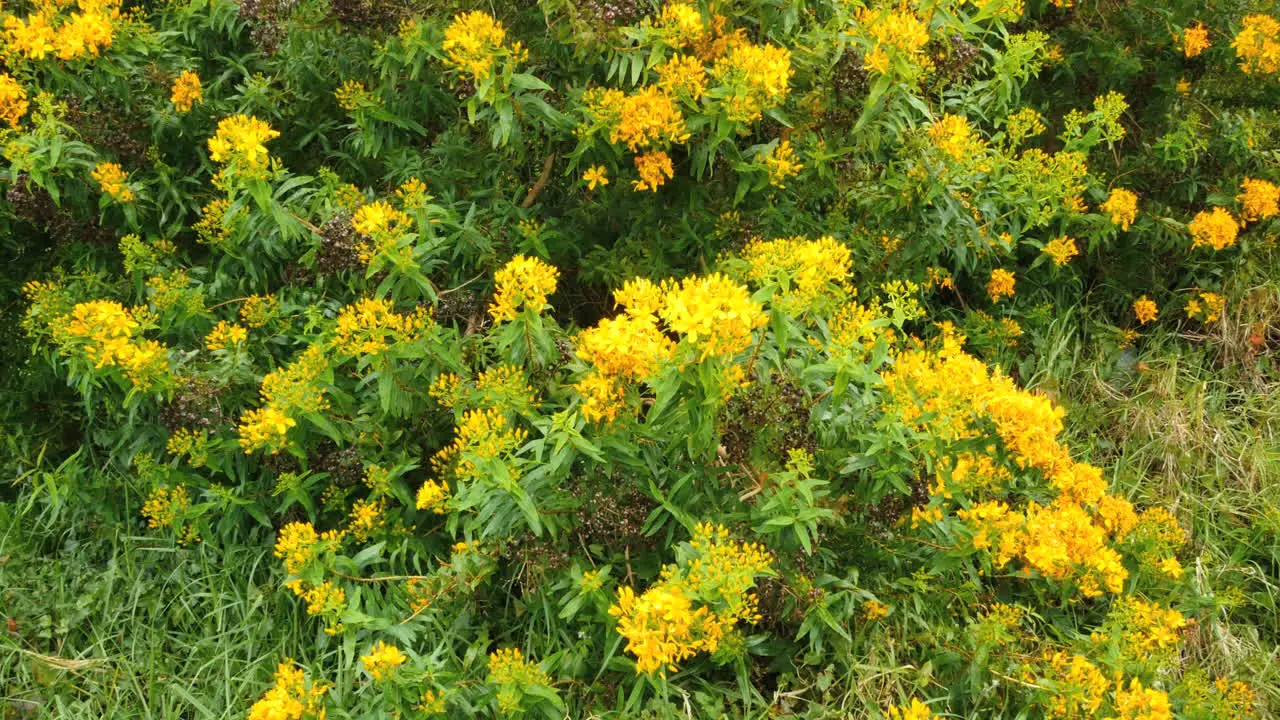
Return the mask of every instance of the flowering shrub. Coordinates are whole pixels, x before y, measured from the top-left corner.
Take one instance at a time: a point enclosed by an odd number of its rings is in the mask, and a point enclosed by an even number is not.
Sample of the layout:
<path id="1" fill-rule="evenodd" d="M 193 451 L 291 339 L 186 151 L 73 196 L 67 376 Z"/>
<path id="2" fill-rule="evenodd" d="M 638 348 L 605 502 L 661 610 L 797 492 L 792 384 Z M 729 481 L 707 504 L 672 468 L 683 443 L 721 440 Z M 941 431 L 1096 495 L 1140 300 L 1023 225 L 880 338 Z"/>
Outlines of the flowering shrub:
<path id="1" fill-rule="evenodd" d="M 1051 375 L 1068 339 L 1115 359 L 1163 332 L 1204 339 L 1248 302 L 1231 273 L 1273 261 L 1280 192 L 1273 159 L 1280 25 L 1272 15 L 1173 3 L 1156 17 L 1139 7 L 1007 2 L 867 3 L 546 1 L 488 11 L 448 2 L 430 11 L 358 1 L 117 3 L 85 0 L 6 6 L 0 97 L 8 242 L 31 247 L 14 305 L 38 382 L 14 392 L 59 406 L 63 457 L 85 448 L 113 471 L 65 500 L 108 509 L 176 551 L 245 541 L 273 549 L 276 591 L 296 604 L 325 659 L 305 666 L 286 658 L 244 711 L 249 718 L 754 715 L 827 713 L 836 677 L 877 687 L 873 717 L 1230 718 L 1263 712 L 1246 668 L 1223 662 L 1197 633 L 1228 608 L 1206 581 L 1186 519 L 1139 489 L 1156 484 L 1073 436 Z M 1264 318 L 1249 356 L 1260 364 L 1272 341 Z M 864 677 L 869 655 L 896 669 Z"/>

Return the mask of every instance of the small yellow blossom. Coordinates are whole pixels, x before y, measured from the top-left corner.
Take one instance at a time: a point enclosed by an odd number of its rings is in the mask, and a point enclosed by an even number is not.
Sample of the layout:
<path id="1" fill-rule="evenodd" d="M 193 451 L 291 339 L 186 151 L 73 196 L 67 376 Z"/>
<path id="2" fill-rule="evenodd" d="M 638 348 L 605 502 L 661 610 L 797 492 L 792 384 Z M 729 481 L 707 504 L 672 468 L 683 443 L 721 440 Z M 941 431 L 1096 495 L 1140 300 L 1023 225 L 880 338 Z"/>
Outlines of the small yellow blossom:
<path id="1" fill-rule="evenodd" d="M 397 667 L 405 662 L 408 658 L 393 644 L 389 644 L 382 641 L 377 641 L 368 654 L 361 656 L 360 660 L 366 670 L 375 681 L 379 681 L 389 676 Z"/>
<path id="2" fill-rule="evenodd" d="M 1206 247 L 1211 247 L 1215 250 L 1221 250 L 1236 243 L 1240 228 L 1239 224 L 1229 211 L 1220 207 L 1216 207 L 1209 211 L 1203 211 L 1197 214 L 1189 224 L 1188 228 L 1192 235 L 1193 248 Z"/>
<path id="3" fill-rule="evenodd" d="M 1248 74 L 1271 74 L 1280 70 L 1280 22 L 1266 14 L 1252 14 L 1243 18 L 1241 30 L 1233 40 L 1232 45 L 1240 61 L 1241 70 Z"/>
<path id="4" fill-rule="evenodd" d="M 0 119 L 4 120 L 12 129 L 17 129 L 21 118 L 27 113 L 29 106 L 27 91 L 13 77 L 6 73 L 0 73 Z"/>
<path id="5" fill-rule="evenodd" d="M 1241 216 L 1244 221 L 1252 222 L 1273 217 L 1280 213 L 1280 187 L 1268 181 L 1246 177 L 1241 184 L 1241 192 L 1237 199 L 1242 208 Z"/>
<path id="6" fill-rule="evenodd" d="M 1133 302 L 1133 311 L 1138 322 L 1145 325 L 1156 320 L 1158 316 L 1158 309 L 1156 303 L 1144 295 Z"/>
<path id="7" fill-rule="evenodd" d="M 609 180 L 606 169 L 602 166 L 597 165 L 589 168 L 584 172 L 583 181 L 587 183 L 589 190 L 594 190 L 599 186 L 605 186 L 609 184 Z"/>
<path id="8" fill-rule="evenodd" d="M 495 274 L 496 293 L 489 309 L 490 315 L 498 322 L 514 320 L 521 309 L 540 314 L 547 306 L 547 298 L 556 291 L 559 270 L 537 258 L 517 255 Z"/>
<path id="9" fill-rule="evenodd" d="M 102 162 L 96 166 L 91 175 L 92 179 L 99 184 L 103 192 L 119 202 L 128 203 L 135 199 L 135 193 L 129 188 L 127 175 L 118 163 Z"/>
<path id="10" fill-rule="evenodd" d="M 1110 214 L 1112 223 L 1121 227 L 1121 229 L 1127 231 L 1136 218 L 1137 212 L 1137 195 L 1131 191 L 1121 188 L 1111 190 L 1107 200 L 1099 208 L 1104 212 Z"/>
<path id="11" fill-rule="evenodd" d="M 674 177 L 674 170 L 671 159 L 664 151 L 653 151 L 642 155 L 638 155 L 634 160 L 640 179 L 633 182 L 634 191 L 640 192 L 648 190 L 656 192 L 667 180 Z"/>
<path id="12" fill-rule="evenodd" d="M 1193 25 L 1188 27 L 1184 30 L 1182 42 L 1185 57 L 1192 58 L 1201 54 L 1210 44 L 1208 30 L 1202 22 L 1197 22 Z"/>
<path id="13" fill-rule="evenodd" d="M 1016 279 L 1013 273 L 1002 268 L 998 268 L 993 270 L 986 287 L 987 292 L 993 302 L 997 302 L 1006 297 L 1013 297 L 1015 294 L 1015 289 Z"/>
<path id="14" fill-rule="evenodd" d="M 202 102 L 203 97 L 201 80 L 195 72 L 188 70 L 180 74 L 173 83 L 171 89 L 171 101 L 179 113 L 189 112 L 195 104 Z"/>
<path id="15" fill-rule="evenodd" d="M 211 351 L 227 350 L 244 343 L 248 337 L 247 329 L 237 324 L 226 321 L 219 321 L 206 337 L 205 342 L 207 349 Z"/>
<path id="16" fill-rule="evenodd" d="M 1074 257 L 1080 253 L 1073 238 L 1065 235 L 1052 241 L 1045 246 L 1042 251 L 1052 259 L 1053 263 L 1057 266 L 1064 266 Z"/>

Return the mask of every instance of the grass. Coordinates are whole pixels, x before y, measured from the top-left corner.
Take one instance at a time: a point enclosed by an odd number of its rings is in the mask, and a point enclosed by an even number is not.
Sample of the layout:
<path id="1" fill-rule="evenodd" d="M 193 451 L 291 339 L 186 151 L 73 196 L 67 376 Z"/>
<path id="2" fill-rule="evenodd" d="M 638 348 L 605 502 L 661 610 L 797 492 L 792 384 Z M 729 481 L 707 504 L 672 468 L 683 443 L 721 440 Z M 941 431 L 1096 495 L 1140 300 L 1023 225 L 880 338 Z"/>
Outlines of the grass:
<path id="1" fill-rule="evenodd" d="M 278 659 L 287 655 L 310 661 L 325 651 L 315 643 L 314 627 L 302 621 L 303 616 L 287 593 L 280 593 L 269 546 L 220 548 L 198 545 L 189 549 L 161 546 L 152 538 L 115 531 L 56 530 L 0 507 L 8 529 L 0 537 L 0 604 L 7 626 L 0 644 L 0 694 L 3 718 L 239 718 L 267 684 Z"/>

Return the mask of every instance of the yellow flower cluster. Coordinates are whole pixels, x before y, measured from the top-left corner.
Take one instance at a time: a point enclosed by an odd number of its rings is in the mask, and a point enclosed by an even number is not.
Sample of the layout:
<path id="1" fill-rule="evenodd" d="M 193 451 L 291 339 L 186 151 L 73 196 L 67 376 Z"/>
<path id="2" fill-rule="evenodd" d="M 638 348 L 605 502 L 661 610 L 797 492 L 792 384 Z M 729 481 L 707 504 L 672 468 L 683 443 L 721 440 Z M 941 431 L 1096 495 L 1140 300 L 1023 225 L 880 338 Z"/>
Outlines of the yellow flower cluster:
<path id="1" fill-rule="evenodd" d="M 446 29 L 443 45 L 447 66 L 468 74 L 478 83 L 490 78 L 499 55 L 508 54 L 518 61 L 526 54 L 520 43 L 516 43 L 509 49 L 505 48 L 506 28 L 491 15 L 481 10 L 459 14 Z"/>
<path id="2" fill-rule="evenodd" d="M 352 227 L 362 236 L 357 243 L 356 250 L 361 261 L 369 265 L 377 256 L 389 253 L 394 249 L 398 239 L 411 230 L 412 220 L 408 215 L 382 200 L 378 200 L 359 207 L 352 216 Z"/>
<path id="3" fill-rule="evenodd" d="M 237 324 L 226 321 L 219 321 L 205 338 L 206 348 L 211 351 L 227 350 L 243 344 L 247 340 L 248 334 L 247 329 Z"/>
<path id="4" fill-rule="evenodd" d="M 1280 70 L 1280 22 L 1266 14 L 1250 14 L 1243 19 L 1242 28 L 1233 40 L 1232 45 L 1238 56 L 1242 71 L 1248 74 L 1270 74 Z"/>
<path id="5" fill-rule="evenodd" d="M 624 144 L 633 152 L 685 142 L 689 136 L 684 117 L 675 99 L 656 86 L 648 85 L 630 94 L 614 89 L 592 89 L 583 96 L 589 112 L 610 129 L 610 143 Z"/>
<path id="6" fill-rule="evenodd" d="M 521 310 L 541 313 L 547 306 L 547 298 L 555 292 L 559 273 L 556 268 L 537 258 L 517 255 L 495 274 L 496 293 L 488 311 L 496 322 L 513 321 Z"/>
<path id="7" fill-rule="evenodd" d="M 278 665 L 274 676 L 275 684 L 267 693 L 252 706 L 248 714 L 248 720 L 302 720 L 306 717 L 310 720 L 323 720 L 326 714 L 322 702 L 322 697 L 329 689 L 327 685 L 320 683 L 308 683 L 304 672 L 295 666 L 291 659 L 286 659 Z"/>
<path id="8" fill-rule="evenodd" d="M 972 158 L 983 150 L 984 142 L 973 130 L 966 118 L 951 114 L 947 114 L 930 125 L 929 132 L 930 139 L 934 146 L 955 160 L 962 162 Z"/>
<path id="9" fill-rule="evenodd" d="M 190 509 L 190 501 L 185 485 L 180 484 L 172 488 L 162 487 L 153 488 L 142 508 L 142 516 L 147 519 L 148 527 L 153 529 L 171 528 L 178 533 L 178 540 L 181 545 L 198 540 L 195 528 L 186 525 L 186 517 Z"/>
<path id="10" fill-rule="evenodd" d="M 130 311 L 115 301 L 97 300 L 75 305 L 67 315 L 54 318 L 50 324 L 55 340 L 60 344 L 63 355 L 75 353 L 84 357 L 98 369 L 115 367 L 121 369 L 137 390 L 148 390 L 168 375 L 168 348 L 157 341 L 140 339 L 141 319 L 145 311 Z"/>
<path id="11" fill-rule="evenodd" d="M 1241 215 L 1244 221 L 1252 222 L 1273 217 L 1280 213 L 1280 187 L 1268 181 L 1250 178 L 1245 178 L 1241 184 L 1241 194 L 1236 197 L 1242 208 Z"/>
<path id="12" fill-rule="evenodd" d="M 1140 324 L 1147 324 L 1154 321 L 1158 318 L 1158 308 L 1155 302 L 1150 300 L 1145 294 L 1133 302 L 1133 311 L 1136 318 Z"/>
<path id="13" fill-rule="evenodd" d="M 1185 57 L 1189 58 L 1193 58 L 1201 54 L 1210 45 L 1208 29 L 1201 22 L 1198 22 L 1186 28 L 1183 33 L 1182 44 Z"/>
<path id="14" fill-rule="evenodd" d="M 660 581 L 638 596 L 631 587 L 624 586 L 609 613 L 618 619 L 617 631 L 628 641 L 627 650 L 635 656 L 638 673 L 675 671 L 678 663 L 701 652 L 715 652 L 724 636 L 740 621 L 757 622 L 757 597 L 750 592 L 756 575 L 770 572 L 770 559 L 760 545 L 734 542 L 725 527 L 701 523 L 696 526 L 687 557 L 681 564 L 663 566 Z"/>
<path id="15" fill-rule="evenodd" d="M 871 40 L 871 51 L 866 54 L 864 64 L 866 69 L 883 75 L 889 73 L 894 59 L 900 59 L 909 70 L 908 76 L 913 77 L 932 68 L 932 62 L 925 51 L 930 38 L 927 25 L 917 14 L 905 6 L 880 10 L 861 8 L 856 19 L 857 26 Z"/>
<path id="16" fill-rule="evenodd" d="M 215 135 L 207 141 L 211 161 L 225 166 L 219 176 L 226 177 L 223 173 L 236 172 L 254 179 L 264 177 L 270 158 L 265 143 L 279 136 L 279 132 L 271 128 L 269 124 L 252 116 L 237 115 L 222 119 L 219 123 Z"/>
<path id="17" fill-rule="evenodd" d="M 20 119 L 26 114 L 29 108 L 28 96 L 26 90 L 13 77 L 6 73 L 0 73 L 0 117 L 13 129 L 18 129 Z"/>
<path id="18" fill-rule="evenodd" d="M 316 344 L 311 346 L 286 366 L 270 373 L 263 378 L 260 393 L 265 405 L 260 409 L 247 411 L 242 417 L 239 425 L 240 443 L 246 453 L 268 447 L 273 455 L 285 446 L 288 430 L 297 425 L 296 416 L 323 411 L 328 407 L 324 388 L 318 381 L 330 367 L 323 345 Z"/>
<path id="19" fill-rule="evenodd" d="M 992 271 L 986 287 L 986 291 L 993 302 L 999 302 L 1002 298 L 1015 296 L 1015 289 L 1016 279 L 1013 273 L 1002 268 L 998 268 Z"/>
<path id="20" fill-rule="evenodd" d="M 274 295 L 255 295 L 246 298 L 240 307 L 239 316 L 244 323 L 251 328 L 260 328 L 265 326 L 273 320 L 279 312 L 280 308 L 279 298 Z"/>
<path id="21" fill-rule="evenodd" d="M 707 276 L 686 278 L 668 290 L 659 313 L 667 327 L 699 350 L 702 359 L 712 356 L 731 357 L 751 346 L 752 331 L 767 324 L 768 318 L 760 304 L 752 300 L 748 290 L 722 274 L 713 273 Z"/>
<path id="22" fill-rule="evenodd" d="M 655 150 L 635 157 L 634 161 L 640 179 L 633 181 L 633 189 L 639 193 L 647 190 L 656 192 L 669 179 L 674 178 L 674 168 L 671 160 L 667 152 Z"/>
<path id="23" fill-rule="evenodd" d="M 371 499 L 362 499 L 355 502 L 349 516 L 349 531 L 358 542 L 366 542 L 387 525 L 384 515 L 386 508 L 385 499 L 380 498 L 375 500 Z"/>
<path id="24" fill-rule="evenodd" d="M 1042 251 L 1049 256 L 1056 266 L 1063 266 L 1080 253 L 1074 239 L 1065 235 L 1056 239 L 1045 245 Z"/>
<path id="25" fill-rule="evenodd" d="M 659 18 L 658 26 L 662 29 L 664 38 L 667 43 L 677 47 L 683 47 L 699 43 L 707 36 L 708 29 L 699 10 L 692 4 L 682 1 L 668 2 L 663 8 Z"/>
<path id="26" fill-rule="evenodd" d="M 201 80 L 195 72 L 188 70 L 180 74 L 173 83 L 171 89 L 171 101 L 179 113 L 189 112 L 195 104 L 202 102 L 203 96 Z"/>
<path id="27" fill-rule="evenodd" d="M 1110 214 L 1112 223 L 1121 227 L 1121 229 L 1127 231 L 1136 218 L 1137 212 L 1137 195 L 1128 189 L 1116 188 L 1110 192 L 1108 198 L 1099 208 L 1104 212 Z"/>
<path id="28" fill-rule="evenodd" d="M 58 11 L 70 6 L 71 2 L 37 3 L 37 11 L 23 18 L 11 15 L 4 16 L 4 54 L 12 60 L 22 59 L 40 61 L 53 54 L 61 60 L 68 61 L 90 56 L 96 57 L 113 43 L 115 35 L 115 23 L 120 19 L 120 0 L 78 0 L 77 10 L 64 16 Z"/>
<path id="29" fill-rule="evenodd" d="M 782 140 L 777 146 L 764 157 L 764 163 L 768 173 L 770 185 L 779 188 L 785 188 L 786 179 L 796 176 L 804 168 L 803 164 L 797 161 L 795 151 L 789 140 Z"/>
<path id="30" fill-rule="evenodd" d="M 548 674 L 537 664 L 525 658 L 519 648 L 501 648 L 490 655 L 488 666 L 489 673 L 486 681 L 499 687 L 497 698 L 499 711 L 503 716 L 515 714 L 519 708 L 522 696 L 529 689 L 536 686 L 549 687 L 552 683 Z"/>
<path id="31" fill-rule="evenodd" d="M 1100 670 L 1084 656 L 1077 654 L 1068 655 L 1064 652 L 1055 652 L 1047 658 L 1047 680 L 1053 690 L 1046 707 L 1048 718 L 1088 718 L 1095 717 L 1106 698 L 1109 682 Z"/>
<path id="32" fill-rule="evenodd" d="M 956 512 L 969 529 L 973 548 L 989 553 L 998 568 L 1017 558 L 1030 569 L 1058 582 L 1073 581 L 1085 596 L 1119 592 L 1128 573 L 1110 543 L 1121 540 L 1137 522 L 1129 502 L 1106 494 L 1106 484 L 1097 468 L 1072 461 L 1066 448 L 1055 439 L 1061 433 L 1063 412 L 1044 397 L 1025 392 L 1000 373 L 993 373 L 979 360 L 960 351 L 954 336 L 941 351 L 910 350 L 896 356 L 893 369 L 882 377 L 888 392 L 887 409 L 901 417 L 908 425 L 944 441 L 979 439 L 990 422 L 1017 466 L 1042 472 L 1058 492 L 1058 498 L 1047 507 L 1031 502 L 1024 511 L 1017 511 L 1001 500 L 977 502 Z"/>
<path id="33" fill-rule="evenodd" d="M 302 598 L 306 605 L 306 611 L 309 616 L 325 618 L 324 632 L 329 635 L 335 635 L 342 631 L 344 626 L 340 619 L 346 609 L 346 594 L 344 589 L 335 585 L 330 581 L 326 580 L 309 589 L 303 590 L 304 585 L 299 581 L 292 585 L 291 589 Z"/>
<path id="34" fill-rule="evenodd" d="M 1205 323 L 1212 323 L 1218 320 L 1226 306 L 1226 298 L 1219 294 L 1205 291 L 1196 291 L 1186 305 L 1184 309 L 1188 317 L 1192 319 L 1197 319 Z"/>
<path id="35" fill-rule="evenodd" d="M 178 428 L 171 436 L 166 444 L 166 451 L 176 457 L 188 456 L 190 465 L 197 468 L 205 465 L 208 458 L 208 438 L 204 431 L 198 432 L 189 428 Z"/>
<path id="36" fill-rule="evenodd" d="M 1132 677 L 1127 688 L 1118 682 L 1115 694 L 1115 709 L 1117 715 L 1105 718 L 1105 720 L 1169 720 L 1173 717 L 1169 700 L 1166 692 L 1144 688 L 1140 680 Z"/>
<path id="37" fill-rule="evenodd" d="M 770 305 L 796 314 L 814 311 L 824 312 L 847 299 L 854 292 L 849 284 L 853 260 L 850 248 L 829 236 L 813 241 L 797 238 L 767 241 L 754 240 L 742 251 L 741 256 L 748 266 L 746 279 L 758 286 L 776 288 Z"/>
<path id="38" fill-rule="evenodd" d="M 416 508 L 420 510 L 428 510 L 436 514 L 444 514 L 447 508 L 447 504 L 451 495 L 450 489 L 446 483 L 427 480 L 420 488 L 416 497 Z"/>
<path id="39" fill-rule="evenodd" d="M 375 681 L 380 681 L 390 676 L 395 669 L 406 661 L 407 657 L 393 644 L 378 641 L 373 645 L 368 654 L 361 656 L 360 660 L 365 669 Z"/>
<path id="40" fill-rule="evenodd" d="M 707 72 L 702 62 L 692 55 L 677 54 L 654 69 L 659 78 L 658 87 L 671 96 L 680 97 L 696 102 L 705 95 L 707 88 Z"/>
<path id="41" fill-rule="evenodd" d="M 455 430 L 455 441 L 438 452 L 431 458 L 431 465 L 438 477 L 444 477 L 451 473 L 459 479 L 473 479 L 479 476 L 479 472 L 471 456 L 482 461 L 492 460 L 515 452 L 528 439 L 527 431 L 513 426 L 502 411 L 492 408 L 480 410 L 466 410 Z"/>
<path id="42" fill-rule="evenodd" d="M 759 119 L 764 112 L 780 106 L 788 96 L 790 79 L 793 74 L 790 50 L 772 45 L 757 45 L 743 42 L 735 44 L 712 65 L 711 75 L 728 92 L 720 101 L 726 116 L 731 121 L 749 123 Z"/>
<path id="43" fill-rule="evenodd" d="M 1237 242 L 1240 225 L 1230 212 L 1220 207 L 1216 207 L 1211 211 L 1202 211 L 1197 214 L 1187 226 L 1192 235 L 1193 248 L 1206 247 L 1211 247 L 1215 250 L 1220 250 L 1233 245 Z"/>
<path id="44" fill-rule="evenodd" d="M 1114 629 L 1119 635 L 1122 655 L 1136 661 L 1167 656 L 1180 644 L 1180 631 L 1189 625 L 1189 621 L 1179 611 L 1131 596 L 1124 596 L 1116 600 L 1101 631 L 1094 634 L 1094 642 L 1106 642 L 1112 636 L 1106 631 Z"/>
<path id="45" fill-rule="evenodd" d="M 342 539 L 342 534 L 335 531 L 317 533 L 313 525 L 305 522 L 294 522 L 286 525 L 281 529 L 273 549 L 274 556 L 283 561 L 287 574 L 298 575 L 323 552 L 336 550 Z"/>
<path id="46" fill-rule="evenodd" d="M 128 185 L 127 175 L 118 163 L 102 162 L 97 164 L 91 175 L 92 179 L 98 184 L 103 191 L 117 201 L 124 203 L 130 202 L 135 199 L 135 195 Z"/>
<path id="47" fill-rule="evenodd" d="M 394 311 L 392 303 L 385 299 L 364 298 L 346 306 L 339 312 L 333 327 L 332 347 L 340 353 L 349 356 L 374 355 L 380 354 L 399 344 L 412 342 L 420 337 L 434 325 L 426 309 L 421 307 L 410 313 L 402 314 Z"/>

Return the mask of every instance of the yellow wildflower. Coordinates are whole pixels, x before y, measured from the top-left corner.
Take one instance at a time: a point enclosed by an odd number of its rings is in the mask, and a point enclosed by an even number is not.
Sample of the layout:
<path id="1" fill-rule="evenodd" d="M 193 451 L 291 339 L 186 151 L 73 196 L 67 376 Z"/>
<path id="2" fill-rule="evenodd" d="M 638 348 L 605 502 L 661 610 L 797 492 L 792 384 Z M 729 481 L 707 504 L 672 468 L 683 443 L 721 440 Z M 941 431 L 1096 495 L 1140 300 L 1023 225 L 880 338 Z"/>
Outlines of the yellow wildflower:
<path id="1" fill-rule="evenodd" d="M 495 274 L 496 293 L 489 309 L 490 315 L 498 322 L 514 320 L 521 309 L 540 314 L 547 306 L 547 298 L 556 291 L 559 270 L 537 258 L 517 255 Z"/>
<path id="2" fill-rule="evenodd" d="M 448 485 L 442 482 L 428 480 L 419 489 L 416 499 L 416 508 L 420 510 L 429 510 L 436 514 L 444 514 L 451 494 Z"/>
<path id="3" fill-rule="evenodd" d="M 1262 73 L 1267 74 L 1274 73 L 1280 70 L 1280 22 L 1266 14 L 1252 14 L 1244 17 L 1241 30 L 1233 40 L 1232 45 L 1239 57 L 1241 70 L 1248 74 Z"/>
<path id="4" fill-rule="evenodd" d="M 1099 208 L 1104 212 L 1110 214 L 1112 223 L 1120 226 L 1122 230 L 1127 231 L 1136 218 L 1137 210 L 1137 195 L 1128 189 L 1116 188 L 1111 191 L 1107 199 Z"/>
<path id="5" fill-rule="evenodd" d="M 997 302 L 1006 297 L 1013 297 L 1015 293 L 1016 278 L 1012 272 L 1001 268 L 993 270 L 986 287 L 987 292 L 993 302 Z"/>
<path id="6" fill-rule="evenodd" d="M 1189 224 L 1188 228 L 1192 235 L 1193 248 L 1208 246 L 1216 250 L 1221 250 L 1236 243 L 1240 225 L 1230 212 L 1220 207 L 1216 207 L 1209 211 L 1203 211 L 1197 214 Z"/>
<path id="7" fill-rule="evenodd" d="M 891 720 L 938 720 L 939 716 L 933 713 L 927 704 L 923 703 L 917 698 L 913 698 L 908 705 L 896 706 L 890 707 L 887 712 L 887 717 Z"/>
<path id="8" fill-rule="evenodd" d="M 1073 238 L 1065 235 L 1052 241 L 1045 246 L 1042 251 L 1052 259 L 1053 263 L 1057 266 L 1062 266 L 1067 264 L 1074 257 L 1080 253 Z"/>
<path id="9" fill-rule="evenodd" d="M 674 177 L 674 170 L 671 159 L 664 151 L 653 151 L 642 155 L 636 156 L 634 160 L 640 179 L 633 182 L 634 191 L 641 192 L 647 190 L 656 192 L 658 188 L 665 184 L 666 180 Z"/>
<path id="10" fill-rule="evenodd" d="M 1197 291 L 1187 303 L 1184 309 L 1188 317 L 1192 319 L 1198 319 L 1205 323 L 1212 323 L 1217 321 L 1225 308 L 1226 298 L 1218 294 L 1205 291 Z"/>
<path id="11" fill-rule="evenodd" d="M 179 113 L 189 112 L 195 104 L 202 102 L 203 97 L 201 80 L 195 72 L 188 70 L 180 74 L 173 83 L 171 89 L 171 101 Z"/>
<path id="12" fill-rule="evenodd" d="M 775 148 L 764 157 L 764 162 L 768 172 L 770 185 L 780 188 L 785 188 L 785 182 L 788 178 L 796 176 L 805 166 L 796 161 L 795 152 L 789 140 L 782 140 Z"/>
<path id="13" fill-rule="evenodd" d="M 226 321 L 219 321 L 205 338 L 206 348 L 211 351 L 226 350 L 244 343 L 247 339 L 247 329 L 237 324 Z"/>
<path id="14" fill-rule="evenodd" d="M 135 199 L 135 193 L 129 188 L 127 175 L 118 163 L 100 162 L 92 172 L 91 178 L 101 186 L 102 191 L 117 201 L 127 203 Z"/>
<path id="15" fill-rule="evenodd" d="M 748 290 L 718 272 L 707 276 L 686 278 L 667 293 L 660 314 L 668 327 L 699 349 L 702 359 L 712 355 L 730 357 L 747 348 L 751 343 L 752 331 L 767 324 L 768 318 L 760 304 L 752 300 Z"/>
<path id="16" fill-rule="evenodd" d="M 1133 311 L 1138 322 L 1145 325 L 1156 320 L 1158 316 L 1158 308 L 1155 302 L 1150 300 L 1145 294 L 1133 302 Z"/>
<path id="17" fill-rule="evenodd" d="M 27 113 L 29 106 L 27 91 L 13 77 L 6 73 L 0 73 L 0 118 L 7 122 L 11 128 L 17 129 L 21 118 Z"/>
<path id="18" fill-rule="evenodd" d="M 366 655 L 361 656 L 360 661 L 373 680 L 378 681 L 390 676 L 394 669 L 405 662 L 408 658 L 393 644 L 389 644 L 378 640 Z"/>
<path id="19" fill-rule="evenodd" d="M 1195 24 L 1187 27 L 1184 31 L 1182 41 L 1183 49 L 1185 57 L 1192 58 L 1201 54 L 1210 44 L 1208 30 L 1202 22 L 1196 22 Z"/>
<path id="20" fill-rule="evenodd" d="M 1270 218 L 1280 213 L 1280 187 L 1265 180 L 1246 178 L 1241 182 L 1241 194 L 1236 197 L 1242 207 L 1241 219 L 1250 222 Z"/>
<path id="21" fill-rule="evenodd" d="M 609 182 L 606 169 L 602 166 L 597 165 L 589 168 L 584 172 L 583 179 L 588 185 L 588 189 L 594 191 L 599 186 L 607 186 Z"/>

